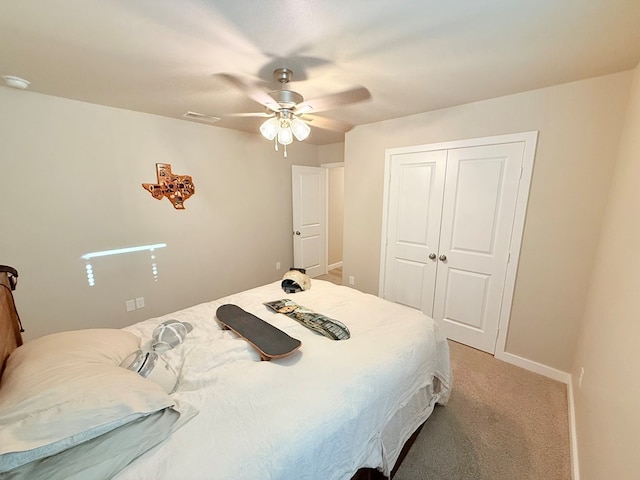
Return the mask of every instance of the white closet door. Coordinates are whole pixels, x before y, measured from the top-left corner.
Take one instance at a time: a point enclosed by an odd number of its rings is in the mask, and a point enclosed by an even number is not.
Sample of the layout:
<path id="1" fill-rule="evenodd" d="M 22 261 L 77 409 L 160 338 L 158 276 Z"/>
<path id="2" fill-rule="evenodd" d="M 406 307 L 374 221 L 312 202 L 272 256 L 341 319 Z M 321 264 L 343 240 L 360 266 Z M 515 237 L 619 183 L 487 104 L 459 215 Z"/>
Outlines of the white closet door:
<path id="1" fill-rule="evenodd" d="M 436 286 L 433 316 L 443 328 L 447 337 L 485 351 L 494 352 L 501 312 L 502 298 L 510 252 L 511 239 L 524 151 L 524 142 L 453 149 L 448 151 Z"/>
<path id="2" fill-rule="evenodd" d="M 435 283 L 437 262 L 434 258 L 438 250 L 446 159 L 447 151 L 433 151 L 392 155 L 391 163 L 387 225 L 386 260 L 383 293 L 383 298 L 431 313 Z"/>

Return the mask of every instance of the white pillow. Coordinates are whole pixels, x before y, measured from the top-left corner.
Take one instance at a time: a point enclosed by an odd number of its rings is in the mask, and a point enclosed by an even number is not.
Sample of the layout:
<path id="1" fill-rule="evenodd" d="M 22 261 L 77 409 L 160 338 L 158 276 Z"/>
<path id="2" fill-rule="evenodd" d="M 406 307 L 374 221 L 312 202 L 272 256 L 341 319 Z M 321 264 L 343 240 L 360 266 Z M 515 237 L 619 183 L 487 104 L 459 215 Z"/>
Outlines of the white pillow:
<path id="1" fill-rule="evenodd" d="M 0 473 L 38 459 L 52 455 L 151 413 L 173 405 L 174 401 L 159 385 L 133 372 L 119 366 L 124 358 L 139 348 L 139 338 L 130 332 L 113 329 L 91 329 L 58 333 L 33 340 L 16 349 L 9 357 L 0 384 Z"/>

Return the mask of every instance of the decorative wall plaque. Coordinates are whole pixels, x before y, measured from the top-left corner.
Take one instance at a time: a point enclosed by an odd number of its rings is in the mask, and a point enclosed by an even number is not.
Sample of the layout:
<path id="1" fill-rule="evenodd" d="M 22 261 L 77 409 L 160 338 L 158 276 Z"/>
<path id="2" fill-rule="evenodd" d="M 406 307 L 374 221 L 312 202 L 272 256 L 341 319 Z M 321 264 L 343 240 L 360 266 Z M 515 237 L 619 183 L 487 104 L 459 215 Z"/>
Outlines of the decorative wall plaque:
<path id="1" fill-rule="evenodd" d="M 195 187 L 192 181 L 192 177 L 187 175 L 177 175 L 171 172 L 171 164 L 156 163 L 157 177 L 157 184 L 145 183 L 142 184 L 143 188 L 150 192 L 153 197 L 161 201 L 163 197 L 168 198 L 176 209 L 184 209 L 184 202 L 195 193 Z"/>

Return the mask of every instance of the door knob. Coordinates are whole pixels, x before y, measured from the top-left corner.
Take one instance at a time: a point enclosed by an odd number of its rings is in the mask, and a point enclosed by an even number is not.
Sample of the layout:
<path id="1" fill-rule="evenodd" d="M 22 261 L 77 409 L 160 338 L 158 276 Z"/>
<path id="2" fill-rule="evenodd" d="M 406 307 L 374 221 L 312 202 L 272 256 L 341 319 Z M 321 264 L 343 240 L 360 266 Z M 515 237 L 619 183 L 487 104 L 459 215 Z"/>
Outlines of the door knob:
<path id="1" fill-rule="evenodd" d="M 436 259 L 436 254 L 434 253 L 430 253 L 429 255 L 429 259 L 434 260 Z"/>
<path id="2" fill-rule="evenodd" d="M 296 231 L 294 232 L 296 236 L 297 234 L 298 236 L 301 235 L 300 231 Z"/>
<path id="3" fill-rule="evenodd" d="M 442 261 L 446 261 L 447 259 L 446 255 L 443 254 L 439 256 L 439 260 Z"/>

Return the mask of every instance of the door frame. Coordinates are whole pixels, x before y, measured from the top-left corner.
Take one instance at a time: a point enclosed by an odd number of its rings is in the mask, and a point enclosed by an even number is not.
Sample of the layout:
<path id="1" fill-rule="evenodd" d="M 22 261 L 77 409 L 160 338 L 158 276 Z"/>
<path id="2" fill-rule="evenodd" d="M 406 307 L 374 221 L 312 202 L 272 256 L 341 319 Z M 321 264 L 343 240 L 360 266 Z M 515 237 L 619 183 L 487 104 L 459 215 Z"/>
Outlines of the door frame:
<path id="1" fill-rule="evenodd" d="M 320 167 L 325 169 L 327 174 L 326 189 L 326 218 L 325 222 L 327 231 L 325 237 L 325 254 L 326 264 L 325 269 L 328 273 L 330 265 L 334 268 L 341 267 L 343 262 L 341 261 L 335 264 L 329 264 L 329 230 L 329 202 L 330 200 L 329 195 L 330 181 L 329 171 L 330 169 L 344 167 L 346 162 L 335 162 L 333 163 L 328 163 L 320 164 Z"/>
<path id="2" fill-rule="evenodd" d="M 460 148 L 519 142 L 524 142 L 524 148 L 522 166 L 510 243 L 510 256 L 505 277 L 505 284 L 501 304 L 497 338 L 494 351 L 494 355 L 499 359 L 505 352 L 509 323 L 523 234 L 536 149 L 537 143 L 538 131 L 516 133 L 412 146 L 387 149 L 385 153 L 384 186 L 382 214 L 381 247 L 379 285 L 378 296 L 383 297 L 386 268 L 386 256 L 389 198 L 389 189 L 391 177 L 391 160 L 393 155 L 438 150 L 447 150 Z"/>

